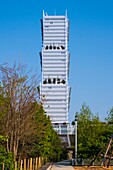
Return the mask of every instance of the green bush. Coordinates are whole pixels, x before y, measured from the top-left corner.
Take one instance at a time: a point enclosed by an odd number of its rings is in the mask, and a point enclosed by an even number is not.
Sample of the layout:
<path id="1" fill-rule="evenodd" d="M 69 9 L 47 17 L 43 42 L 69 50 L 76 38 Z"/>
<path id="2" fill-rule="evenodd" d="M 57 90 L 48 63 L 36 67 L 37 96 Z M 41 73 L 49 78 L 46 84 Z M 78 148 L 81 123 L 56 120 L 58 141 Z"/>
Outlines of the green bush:
<path id="1" fill-rule="evenodd" d="M 3 162 L 5 166 L 5 169 L 10 168 L 12 170 L 14 169 L 14 165 L 13 154 L 11 152 L 7 152 L 6 148 L 3 146 L 2 146 L 7 139 L 5 138 L 7 137 L 0 136 L 0 167 L 2 167 Z"/>

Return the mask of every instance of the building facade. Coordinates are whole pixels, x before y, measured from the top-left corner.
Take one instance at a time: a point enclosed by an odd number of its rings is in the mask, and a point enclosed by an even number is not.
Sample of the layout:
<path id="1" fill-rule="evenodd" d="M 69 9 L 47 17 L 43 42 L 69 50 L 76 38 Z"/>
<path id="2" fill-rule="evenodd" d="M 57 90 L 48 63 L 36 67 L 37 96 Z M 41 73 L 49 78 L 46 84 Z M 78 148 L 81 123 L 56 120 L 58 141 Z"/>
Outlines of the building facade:
<path id="1" fill-rule="evenodd" d="M 64 134 L 71 133 L 70 126 L 68 121 L 68 117 L 70 102 L 70 89 L 68 81 L 69 75 L 69 70 L 70 54 L 68 50 L 69 32 L 69 22 L 67 17 L 67 13 L 65 16 L 58 16 L 54 15 L 50 16 L 46 13 L 46 15 L 43 11 L 43 19 L 41 19 L 42 39 L 42 50 L 40 53 L 41 64 L 42 76 L 42 80 L 40 84 L 40 98 L 43 104 L 44 110 L 45 110 L 47 115 L 50 116 L 51 121 L 55 130 L 60 134 Z"/>

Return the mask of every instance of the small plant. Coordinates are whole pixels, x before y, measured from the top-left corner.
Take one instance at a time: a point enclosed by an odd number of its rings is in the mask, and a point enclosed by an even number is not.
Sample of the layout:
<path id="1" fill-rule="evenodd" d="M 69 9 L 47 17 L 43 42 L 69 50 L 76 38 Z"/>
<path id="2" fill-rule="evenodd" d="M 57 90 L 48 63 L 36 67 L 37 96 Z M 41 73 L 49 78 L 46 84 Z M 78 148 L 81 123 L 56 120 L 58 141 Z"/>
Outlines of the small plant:
<path id="1" fill-rule="evenodd" d="M 53 46 L 54 51 L 56 48 L 56 46 Z"/>
<path id="2" fill-rule="evenodd" d="M 61 45 L 61 49 L 64 50 L 65 48 L 65 47 Z"/>
<path id="3" fill-rule="evenodd" d="M 45 79 L 43 82 L 43 84 L 47 84 L 47 80 Z"/>
<path id="4" fill-rule="evenodd" d="M 52 45 L 50 45 L 49 49 L 52 50 Z"/>
<path id="5" fill-rule="evenodd" d="M 56 84 L 56 78 L 53 78 L 53 84 Z"/>
<path id="6" fill-rule="evenodd" d="M 60 78 L 57 78 L 57 84 L 60 84 Z"/>
<path id="7" fill-rule="evenodd" d="M 62 80 L 62 83 L 65 84 L 66 83 L 65 80 Z"/>
<path id="8" fill-rule="evenodd" d="M 57 49 L 60 50 L 60 47 L 58 45 Z"/>
<path id="9" fill-rule="evenodd" d="M 48 78 L 48 83 L 51 84 L 51 80 L 52 79 Z"/>
<path id="10" fill-rule="evenodd" d="M 48 46 L 46 46 L 45 49 L 48 50 Z"/>

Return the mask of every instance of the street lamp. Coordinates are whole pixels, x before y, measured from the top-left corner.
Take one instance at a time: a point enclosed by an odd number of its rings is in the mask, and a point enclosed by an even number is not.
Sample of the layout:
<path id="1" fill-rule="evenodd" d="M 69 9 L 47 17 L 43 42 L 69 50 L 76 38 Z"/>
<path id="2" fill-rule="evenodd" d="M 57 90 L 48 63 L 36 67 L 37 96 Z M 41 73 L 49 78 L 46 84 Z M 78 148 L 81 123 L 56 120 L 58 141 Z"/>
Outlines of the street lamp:
<path id="1" fill-rule="evenodd" d="M 75 165 L 77 165 L 77 121 L 78 119 L 76 113 L 75 115 Z"/>

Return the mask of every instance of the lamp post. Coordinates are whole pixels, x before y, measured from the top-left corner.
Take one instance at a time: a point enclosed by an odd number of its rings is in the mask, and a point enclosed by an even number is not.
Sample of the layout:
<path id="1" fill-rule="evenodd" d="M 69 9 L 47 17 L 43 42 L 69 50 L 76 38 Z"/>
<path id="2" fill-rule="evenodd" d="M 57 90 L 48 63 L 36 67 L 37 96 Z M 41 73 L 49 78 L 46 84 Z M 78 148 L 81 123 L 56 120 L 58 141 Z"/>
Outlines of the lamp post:
<path id="1" fill-rule="evenodd" d="M 77 115 L 75 113 L 75 165 L 77 165 Z"/>

